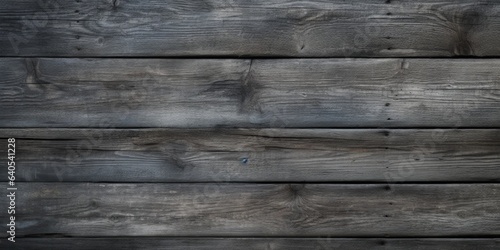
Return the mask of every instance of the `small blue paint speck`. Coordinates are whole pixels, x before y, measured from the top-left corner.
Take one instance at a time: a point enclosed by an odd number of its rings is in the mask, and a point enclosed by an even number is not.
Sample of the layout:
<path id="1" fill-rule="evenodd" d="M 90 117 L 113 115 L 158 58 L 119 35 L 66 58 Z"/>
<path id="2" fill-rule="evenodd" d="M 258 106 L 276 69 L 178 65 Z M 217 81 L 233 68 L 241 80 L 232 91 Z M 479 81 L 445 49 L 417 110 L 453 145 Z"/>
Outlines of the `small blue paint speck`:
<path id="1" fill-rule="evenodd" d="M 241 160 L 240 160 L 242 164 L 247 164 L 248 162 L 248 158 L 244 157 L 246 158 L 241 158 Z"/>

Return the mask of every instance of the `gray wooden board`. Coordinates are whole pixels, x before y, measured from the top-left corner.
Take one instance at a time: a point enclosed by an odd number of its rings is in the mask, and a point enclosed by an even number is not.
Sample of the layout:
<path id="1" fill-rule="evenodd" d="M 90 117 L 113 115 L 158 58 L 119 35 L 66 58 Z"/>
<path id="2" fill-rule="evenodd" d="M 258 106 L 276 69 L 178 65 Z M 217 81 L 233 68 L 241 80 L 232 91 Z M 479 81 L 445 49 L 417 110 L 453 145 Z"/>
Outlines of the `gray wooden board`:
<path id="1" fill-rule="evenodd" d="M 229 1 L 137 0 L 120 1 L 102 0 L 76 1 L 49 0 L 43 1 L 20 0 L 2 0 L 0 6 L 0 56 L 67 56 L 71 57 L 108 56 L 136 56 L 147 57 L 170 56 L 248 56 L 325 57 L 399 57 L 500 56 L 500 4 L 494 0 L 459 0 L 455 1 L 437 0 L 418 0 L 414 1 L 386 0 L 371 1 L 359 0 L 348 1 L 336 0 L 329 1 L 319 0 L 300 1 L 280 0 L 259 1 L 255 0 L 233 0 Z"/>
<path id="2" fill-rule="evenodd" d="M 325 250 L 341 249 L 346 250 L 365 250 L 369 249 L 380 250 L 491 250 L 497 250 L 500 246 L 500 239 L 496 238 L 486 239 L 478 239 L 466 238 L 462 239 L 452 238 L 437 239 L 433 238 L 399 239 L 375 238 L 261 238 L 197 238 L 185 237 L 181 238 L 133 237 L 122 237 L 118 238 L 18 238 L 14 244 L 3 239 L 0 240 L 1 249 L 20 250 L 36 249 L 41 250 L 84 250 L 107 249 L 135 250 L 139 249 L 148 250 L 182 250 L 189 249 L 210 250 L 217 249 L 224 250 L 228 249 L 237 250 L 249 249 L 260 250 L 300 250 L 304 249 Z"/>
<path id="3" fill-rule="evenodd" d="M 38 59 L 0 58 L 0 121 L 0 127 L 92 127 L 96 128 L 133 127 L 180 127 L 185 128 L 208 127 L 448 127 L 500 127 L 500 60 L 494 59 L 483 60 L 425 59 L 304 59 L 282 60 L 192 59 L 80 59 L 42 58 Z"/>
<path id="4" fill-rule="evenodd" d="M 16 137 L 17 181 L 64 182 L 304 182 L 462 182 L 500 182 L 500 130 L 496 129 L 206 129 L 187 130 L 183 129 L 0 129 L 0 139 L 7 144 L 6 138 Z M 0 180 L 7 180 L 7 171 L 0 171 Z M 6 147 L 0 147 L 0 155 L 7 155 Z"/>
<path id="5" fill-rule="evenodd" d="M 17 183 L 16 200 L 17 236 L 56 235 L 83 237 L 129 236 L 283 236 L 378 237 L 419 237 L 498 236 L 500 232 L 500 184 L 401 184 L 390 186 L 379 184 L 187 184 L 158 184 L 40 183 Z M 3 198 L 0 202 L 1 207 L 7 207 L 7 200 Z"/>
<path id="6" fill-rule="evenodd" d="M 223 1 L 137 0 L 41 1 L 23 0 L 5 0 L 0 3 L 0 140 L 16 137 L 16 212 L 17 244 L 0 239 L 0 249 L 226 249 L 499 249 L 500 227 L 500 157 L 500 59 L 433 59 L 429 57 L 499 57 L 500 49 L 500 3 L 493 0 L 415 0 L 346 1 L 240 0 Z M 0 171 L 1 181 L 7 181 L 7 171 Z M 0 207 L 8 207 L 8 199 L 0 199 Z M 160 59 L 164 57 L 190 57 L 194 59 Z M 360 59 L 331 59 L 335 57 L 364 57 Z M 225 57 L 234 59 L 200 59 L 210 57 Z M 371 59 L 367 57 L 397 57 L 390 59 Z M 0 154 L 6 155 L 6 147 L 0 147 Z M 309 57 L 317 59 L 291 59 L 297 57 Z"/>

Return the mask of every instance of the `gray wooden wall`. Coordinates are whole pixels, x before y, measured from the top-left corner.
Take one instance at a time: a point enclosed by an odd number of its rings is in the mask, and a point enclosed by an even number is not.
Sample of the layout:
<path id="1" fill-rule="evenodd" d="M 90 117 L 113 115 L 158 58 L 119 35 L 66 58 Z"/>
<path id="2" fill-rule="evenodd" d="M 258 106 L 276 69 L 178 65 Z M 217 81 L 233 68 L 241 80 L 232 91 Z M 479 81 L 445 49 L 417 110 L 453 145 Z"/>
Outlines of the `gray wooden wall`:
<path id="1" fill-rule="evenodd" d="M 500 249 L 500 2 L 495 0 L 266 0 L 0 0 L 0 158 L 7 155 L 7 138 L 16 137 L 17 225 L 16 243 L 7 242 L 7 233 L 0 240 L 0 249 L 88 250 L 93 249 L 334 249 L 439 250 Z M 8 177 L 5 165 L 0 172 L 2 225 L 8 223 L 6 190 Z"/>

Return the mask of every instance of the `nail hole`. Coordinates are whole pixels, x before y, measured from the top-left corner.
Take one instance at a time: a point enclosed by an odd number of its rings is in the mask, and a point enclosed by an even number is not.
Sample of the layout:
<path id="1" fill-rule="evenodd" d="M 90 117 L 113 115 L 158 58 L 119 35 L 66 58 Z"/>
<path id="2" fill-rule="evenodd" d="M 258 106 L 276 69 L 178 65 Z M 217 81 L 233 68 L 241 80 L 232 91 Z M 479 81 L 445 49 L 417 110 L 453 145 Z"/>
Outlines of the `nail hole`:
<path id="1" fill-rule="evenodd" d="M 387 120 L 391 120 L 391 118 L 387 118 Z"/>
<path id="2" fill-rule="evenodd" d="M 390 103 L 386 103 L 385 106 L 390 106 Z"/>
<path id="3" fill-rule="evenodd" d="M 387 15 L 392 15 L 392 13 L 390 12 L 388 12 Z"/>

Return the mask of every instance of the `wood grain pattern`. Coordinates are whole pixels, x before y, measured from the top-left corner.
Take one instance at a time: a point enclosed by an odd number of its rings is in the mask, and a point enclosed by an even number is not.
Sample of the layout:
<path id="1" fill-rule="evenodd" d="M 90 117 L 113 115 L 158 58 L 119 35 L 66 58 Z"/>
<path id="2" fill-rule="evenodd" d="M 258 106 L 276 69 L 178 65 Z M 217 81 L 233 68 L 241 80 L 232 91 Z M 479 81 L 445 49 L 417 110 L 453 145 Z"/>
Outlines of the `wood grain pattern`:
<path id="1" fill-rule="evenodd" d="M 466 0 L 448 1 L 444 0 L 390 1 L 383 0 L 375 1 L 310 0 L 306 1 L 282 0 L 259 1 L 239 0 L 224 1 L 212 0 L 197 1 L 167 0 L 135 0 L 119 1 L 105 0 L 71 1 L 51 0 L 43 1 L 21 0 L 4 0 L 0 4 L 0 56 L 67 56 L 71 57 L 136 56 L 147 57 L 170 56 L 241 56 L 264 57 L 401 57 L 500 56 L 500 6 L 496 0 Z"/>
<path id="2" fill-rule="evenodd" d="M 16 244 L 0 238 L 0 249 L 88 250 L 93 249 L 248 249 L 445 250 L 500 249 L 500 2 L 496 0 L 303 0 L 192 0 L 1 0 L 0 9 L 0 141 L 16 137 Z M 0 186 L 7 186 L 8 172 L 0 170 Z M 0 207 L 7 208 L 9 199 L 0 199 Z M 6 148 L 0 144 L 0 158 L 7 155 Z"/>
<path id="3" fill-rule="evenodd" d="M 2 58 L 0 62 L 0 105 L 1 127 L 92 127 L 96 128 L 141 127 L 180 127 L 184 128 L 209 127 L 327 127 L 500 127 L 500 60 L 398 59 L 296 59 L 292 60 L 160 59 L 40 59 Z"/>
<path id="4" fill-rule="evenodd" d="M 180 238 L 162 238 L 150 237 L 146 238 L 132 237 L 121 237 L 118 238 L 23 238 L 14 244 L 9 244 L 4 240 L 0 240 L 0 248 L 4 245 L 8 246 L 10 250 L 25 250 L 29 249 L 48 250 L 91 250 L 107 248 L 115 249 L 132 250 L 140 249 L 149 250 L 183 250 L 188 249 L 211 250 L 215 249 L 254 250 L 300 250 L 304 249 L 325 250 L 341 249 L 344 250 L 364 250 L 368 249 L 381 250 L 476 250 L 496 250 L 500 245 L 500 239 L 496 238 L 488 239 L 455 239 L 451 238 L 439 239 L 428 238 L 406 239 L 366 238 L 192 238 L 188 237 Z"/>
<path id="5" fill-rule="evenodd" d="M 48 234 L 83 237 L 126 236 L 288 236 L 374 237 L 481 236 L 498 236 L 500 232 L 500 184 L 402 184 L 393 186 L 369 184 L 348 185 L 344 184 L 109 184 L 71 183 L 18 183 L 16 214 L 19 218 L 19 236 L 42 235 Z M 7 207 L 7 199 L 1 199 L 0 206 Z"/>
<path id="6" fill-rule="evenodd" d="M 500 129 L 443 130 L 439 129 L 218 129 L 214 130 L 150 129 L 0 129 L 0 138 L 16 137 L 18 171 L 16 175 L 18 181 L 58 182 L 228 182 L 432 182 L 500 182 Z M 7 180 L 7 171 L 0 171 L 0 179 Z M 0 148 L 0 155 L 6 155 L 6 149 Z"/>

